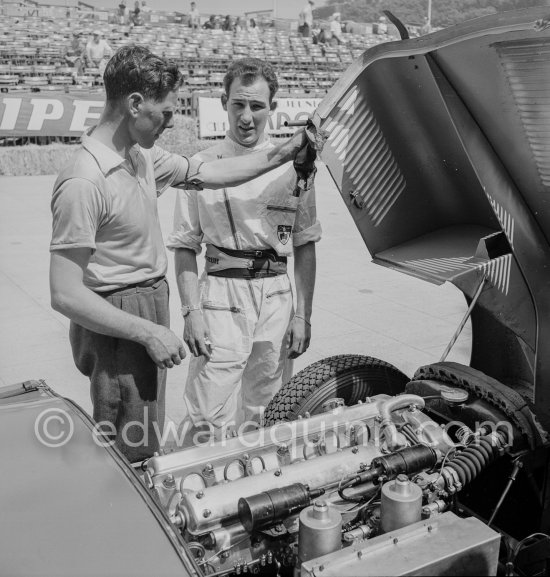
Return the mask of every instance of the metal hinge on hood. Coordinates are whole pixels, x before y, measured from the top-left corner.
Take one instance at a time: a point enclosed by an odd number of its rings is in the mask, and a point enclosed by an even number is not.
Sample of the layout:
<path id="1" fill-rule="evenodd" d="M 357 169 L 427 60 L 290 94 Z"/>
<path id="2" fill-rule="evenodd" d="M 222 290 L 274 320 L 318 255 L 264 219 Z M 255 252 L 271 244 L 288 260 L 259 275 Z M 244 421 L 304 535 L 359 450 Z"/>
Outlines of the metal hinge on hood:
<path id="1" fill-rule="evenodd" d="M 43 380 L 29 380 L 10 386 L 0 389 L 0 399 L 10 398 L 20 396 L 30 392 L 36 391 L 40 389 L 50 389 Z"/>

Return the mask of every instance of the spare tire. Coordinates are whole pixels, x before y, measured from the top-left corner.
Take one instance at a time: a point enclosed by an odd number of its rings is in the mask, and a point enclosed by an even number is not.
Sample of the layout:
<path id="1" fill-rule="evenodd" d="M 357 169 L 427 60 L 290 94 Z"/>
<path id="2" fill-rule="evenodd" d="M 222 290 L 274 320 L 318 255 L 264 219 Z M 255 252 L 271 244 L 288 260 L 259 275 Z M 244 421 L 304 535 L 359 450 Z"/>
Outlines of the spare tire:
<path id="1" fill-rule="evenodd" d="M 265 415 L 265 426 L 270 426 L 280 422 L 296 420 L 300 416 L 307 414 L 317 414 L 323 412 L 323 403 L 332 398 L 342 398 L 347 406 L 353 405 L 369 396 L 385 393 L 392 396 L 403 392 L 410 379 L 396 367 L 382 360 L 362 355 L 347 354 L 325 358 L 310 365 L 292 377 L 276 394 L 266 408 Z"/>

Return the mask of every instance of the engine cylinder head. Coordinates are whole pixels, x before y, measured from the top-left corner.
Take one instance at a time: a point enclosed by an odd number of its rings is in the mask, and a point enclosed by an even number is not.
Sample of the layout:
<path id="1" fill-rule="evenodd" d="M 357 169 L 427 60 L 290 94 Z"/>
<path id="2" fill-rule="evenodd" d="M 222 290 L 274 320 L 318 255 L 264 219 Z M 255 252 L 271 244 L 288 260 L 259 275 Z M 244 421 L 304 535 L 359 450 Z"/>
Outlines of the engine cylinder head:
<path id="1" fill-rule="evenodd" d="M 381 491 L 381 528 L 383 532 L 388 532 L 411 524 L 421 520 L 422 506 L 422 491 L 419 486 L 411 482 L 406 475 L 400 474 L 396 479 L 388 482 L 383 485 Z"/>
<path id="2" fill-rule="evenodd" d="M 340 513 L 333 508 L 328 506 L 325 501 L 318 500 L 311 506 L 306 508 L 301 511 L 299 519 L 299 544 L 298 553 L 299 561 L 303 562 L 341 549 L 341 537 L 342 517 Z"/>

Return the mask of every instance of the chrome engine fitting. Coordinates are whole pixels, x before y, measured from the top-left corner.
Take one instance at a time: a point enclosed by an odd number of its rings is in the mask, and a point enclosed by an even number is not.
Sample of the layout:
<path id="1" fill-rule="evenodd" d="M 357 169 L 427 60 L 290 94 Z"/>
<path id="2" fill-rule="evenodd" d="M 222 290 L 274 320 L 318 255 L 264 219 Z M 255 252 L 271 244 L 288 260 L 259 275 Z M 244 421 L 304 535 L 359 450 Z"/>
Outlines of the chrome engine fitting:
<path id="1" fill-rule="evenodd" d="M 304 509 L 300 514 L 299 520 L 298 555 L 298 559 L 300 563 L 337 551 L 341 548 L 342 515 L 333 508 L 329 508 L 324 501 L 317 501 L 315 504 Z"/>
<path id="2" fill-rule="evenodd" d="M 328 412 L 274 425 L 199 446 L 151 458 L 146 463 L 145 479 L 183 537 L 205 575 L 239 574 L 243 572 L 297 575 L 310 574 L 324 555 L 334 559 L 366 540 L 376 540 L 387 534 L 415 528 L 445 515 L 455 493 L 460 490 L 489 463 L 501 453 L 506 444 L 506 436 L 498 433 L 476 437 L 467 447 L 451 438 L 443 427 L 424 414 L 425 399 L 412 393 L 395 396 L 377 395 L 348 408 L 337 399 L 328 405 L 334 407 Z M 480 542 L 469 542 L 469 554 L 490 552 L 489 567 L 496 564 L 495 548 L 486 548 L 487 537 L 491 543 L 498 534 L 487 527 Z M 400 549 L 417 548 L 413 539 Z M 360 554 L 368 558 L 368 548 Z"/>
<path id="3" fill-rule="evenodd" d="M 422 491 L 419 486 L 409 480 L 406 475 L 399 474 L 396 479 L 386 482 L 381 489 L 381 503 L 380 510 L 381 528 L 384 533 L 406 526 L 421 520 L 422 506 Z"/>

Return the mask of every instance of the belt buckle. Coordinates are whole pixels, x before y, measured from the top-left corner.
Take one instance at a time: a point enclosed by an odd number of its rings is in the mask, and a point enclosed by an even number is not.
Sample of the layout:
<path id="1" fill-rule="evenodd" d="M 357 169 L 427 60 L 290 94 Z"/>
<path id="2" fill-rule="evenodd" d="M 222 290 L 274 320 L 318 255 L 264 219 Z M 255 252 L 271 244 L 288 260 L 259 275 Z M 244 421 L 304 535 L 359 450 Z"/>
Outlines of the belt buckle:
<path id="1" fill-rule="evenodd" d="M 263 251 L 261 250 L 256 250 L 255 253 L 255 257 L 257 258 L 261 258 L 263 255 Z"/>

